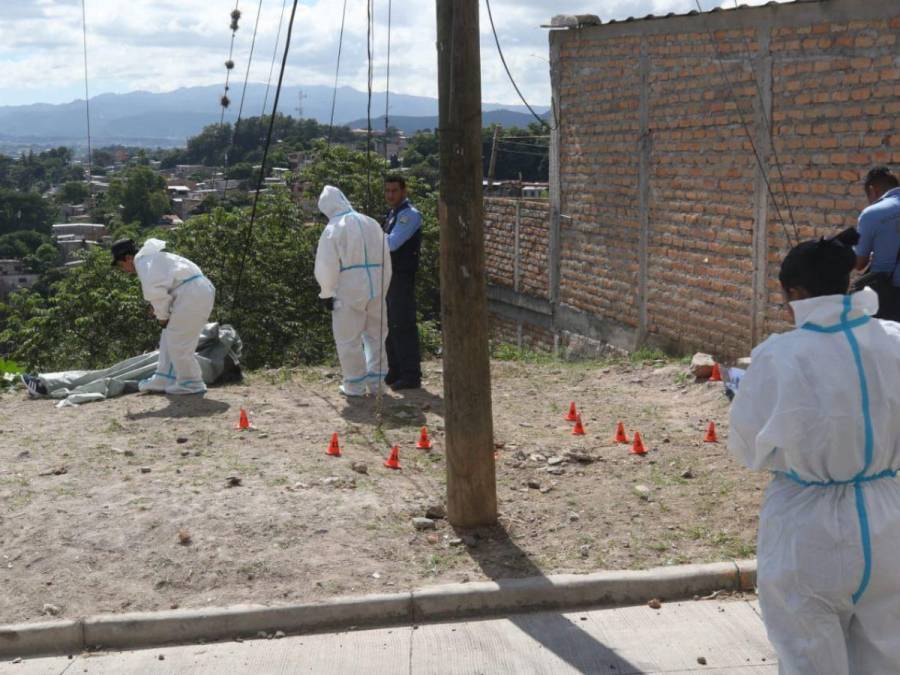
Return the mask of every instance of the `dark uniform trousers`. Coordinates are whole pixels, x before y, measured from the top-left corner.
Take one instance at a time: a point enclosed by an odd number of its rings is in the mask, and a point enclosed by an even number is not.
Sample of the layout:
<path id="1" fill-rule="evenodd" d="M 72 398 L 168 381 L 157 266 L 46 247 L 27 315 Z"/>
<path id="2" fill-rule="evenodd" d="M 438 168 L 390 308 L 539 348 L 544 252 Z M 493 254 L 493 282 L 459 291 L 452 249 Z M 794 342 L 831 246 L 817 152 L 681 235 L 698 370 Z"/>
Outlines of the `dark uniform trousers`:
<path id="1" fill-rule="evenodd" d="M 386 347 L 390 376 L 406 381 L 417 382 L 421 380 L 420 352 L 418 335 L 415 293 L 415 273 L 397 272 L 392 275 L 387 297 L 388 331 Z"/>

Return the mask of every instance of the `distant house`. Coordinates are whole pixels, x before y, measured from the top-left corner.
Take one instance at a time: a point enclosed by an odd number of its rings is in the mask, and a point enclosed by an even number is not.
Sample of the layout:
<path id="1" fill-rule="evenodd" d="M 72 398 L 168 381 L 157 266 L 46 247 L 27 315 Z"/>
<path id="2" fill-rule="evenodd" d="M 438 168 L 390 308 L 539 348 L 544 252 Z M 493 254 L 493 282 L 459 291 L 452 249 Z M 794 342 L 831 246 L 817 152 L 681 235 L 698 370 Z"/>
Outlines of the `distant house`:
<path id="1" fill-rule="evenodd" d="M 88 223 L 63 223 L 52 225 L 52 236 L 56 239 L 62 236 L 68 235 L 80 238 L 84 238 L 99 241 L 109 236 L 106 226 L 102 224 Z"/>
<path id="2" fill-rule="evenodd" d="M 11 292 L 24 288 L 31 288 L 39 280 L 39 275 L 28 271 L 23 261 L 16 259 L 0 259 L 0 299 L 6 299 Z"/>
<path id="3" fill-rule="evenodd" d="M 167 188 L 168 196 L 172 198 L 184 197 L 188 195 L 191 191 L 190 187 L 186 185 L 169 185 Z"/>
<path id="4" fill-rule="evenodd" d="M 157 225 L 166 229 L 174 229 L 184 224 L 182 218 L 175 214 L 168 214 L 160 217 Z"/>

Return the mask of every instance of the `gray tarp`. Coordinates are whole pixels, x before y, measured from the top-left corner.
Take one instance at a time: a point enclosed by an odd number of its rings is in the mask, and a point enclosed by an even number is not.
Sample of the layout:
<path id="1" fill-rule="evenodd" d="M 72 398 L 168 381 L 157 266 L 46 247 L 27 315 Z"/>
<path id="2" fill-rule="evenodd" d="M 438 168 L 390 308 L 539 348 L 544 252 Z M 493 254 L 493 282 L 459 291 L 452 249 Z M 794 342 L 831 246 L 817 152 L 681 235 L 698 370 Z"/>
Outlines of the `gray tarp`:
<path id="1" fill-rule="evenodd" d="M 62 399 L 57 407 L 101 400 L 138 391 L 138 382 L 151 376 L 157 368 L 159 352 L 155 351 L 122 361 L 106 369 L 89 371 L 71 371 L 41 374 L 37 376 L 52 398 Z M 242 341 L 233 326 L 210 323 L 203 328 L 196 351 L 204 382 L 208 385 L 217 382 L 226 370 L 226 360 L 230 360 L 234 366 L 239 366 L 242 347 Z"/>

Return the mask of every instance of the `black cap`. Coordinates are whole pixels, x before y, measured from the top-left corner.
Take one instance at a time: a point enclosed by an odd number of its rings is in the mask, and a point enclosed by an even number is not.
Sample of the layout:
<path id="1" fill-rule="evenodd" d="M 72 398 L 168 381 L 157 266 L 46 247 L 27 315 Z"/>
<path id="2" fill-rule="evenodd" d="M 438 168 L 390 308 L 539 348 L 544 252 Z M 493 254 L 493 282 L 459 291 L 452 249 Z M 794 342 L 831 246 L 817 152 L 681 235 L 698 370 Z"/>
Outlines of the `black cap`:
<path id="1" fill-rule="evenodd" d="M 112 266 L 114 266 L 128 255 L 135 255 L 137 251 L 134 241 L 131 239 L 122 239 L 113 243 L 111 247 L 112 261 Z"/>

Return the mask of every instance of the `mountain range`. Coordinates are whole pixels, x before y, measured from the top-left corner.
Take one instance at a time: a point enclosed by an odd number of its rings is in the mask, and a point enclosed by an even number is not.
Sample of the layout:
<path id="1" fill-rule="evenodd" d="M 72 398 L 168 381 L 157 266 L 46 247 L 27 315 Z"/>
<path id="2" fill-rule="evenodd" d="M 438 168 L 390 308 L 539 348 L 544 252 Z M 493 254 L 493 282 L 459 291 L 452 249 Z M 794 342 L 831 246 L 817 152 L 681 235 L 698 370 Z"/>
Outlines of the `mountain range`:
<path id="1" fill-rule="evenodd" d="M 183 88 L 161 93 L 138 91 L 122 94 L 102 94 L 90 98 L 91 138 L 93 146 L 119 144 L 152 147 L 182 146 L 187 138 L 200 132 L 204 126 L 219 122 L 222 114 L 219 102 L 223 89 L 222 85 Z M 82 99 L 62 104 L 35 104 L 15 106 L 0 106 L 0 146 L 51 145 L 85 146 L 87 138 L 85 104 Z M 312 118 L 327 124 L 331 117 L 333 88 L 325 86 L 294 86 L 282 88 L 277 111 L 296 117 Z M 419 129 L 430 129 L 437 126 L 438 99 L 390 92 L 390 124 L 410 133 Z M 368 94 L 349 87 L 339 87 L 335 101 L 334 124 L 366 127 Z M 484 103 L 484 124 L 500 123 L 506 126 L 525 126 L 533 119 L 524 106 Z M 250 83 L 244 96 L 242 117 L 260 116 L 265 100 L 267 113 L 271 111 L 275 89 L 262 84 Z M 385 92 L 374 92 L 372 98 L 373 129 L 381 129 L 384 125 Z M 233 85 L 229 94 L 232 101 L 224 116 L 225 121 L 232 122 L 237 118 L 242 87 Z M 548 107 L 534 106 L 542 114 Z"/>

